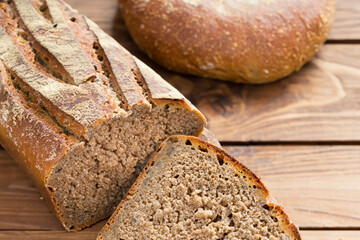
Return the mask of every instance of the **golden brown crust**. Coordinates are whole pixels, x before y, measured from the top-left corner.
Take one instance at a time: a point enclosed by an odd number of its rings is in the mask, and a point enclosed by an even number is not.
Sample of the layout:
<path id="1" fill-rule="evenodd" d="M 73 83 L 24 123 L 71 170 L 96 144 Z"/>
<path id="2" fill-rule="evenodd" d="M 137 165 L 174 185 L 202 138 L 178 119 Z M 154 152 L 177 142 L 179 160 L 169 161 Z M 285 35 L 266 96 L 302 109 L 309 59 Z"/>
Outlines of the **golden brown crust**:
<path id="1" fill-rule="evenodd" d="M 275 211 L 273 212 L 278 216 L 280 216 L 277 218 L 282 220 L 282 224 L 284 228 L 285 231 L 289 234 L 290 234 L 295 238 L 293 239 L 297 239 L 301 240 L 301 236 L 299 230 L 294 223 L 290 220 L 288 216 L 285 212 L 282 206 L 276 204 L 270 203 L 268 203 L 268 205 L 271 211 Z"/>
<path id="2" fill-rule="evenodd" d="M 148 68 L 140 61 L 135 59 L 124 49 L 89 20 L 85 21 L 91 25 L 89 29 L 84 29 L 85 38 L 93 39 L 94 43 L 104 50 L 104 57 L 82 50 L 90 48 L 84 40 L 80 41 L 81 50 L 92 62 L 98 70 L 96 81 L 92 82 L 86 82 L 75 85 L 64 82 L 62 78 L 57 78 L 58 74 L 67 75 L 63 72 L 57 73 L 58 69 L 49 69 L 56 72 L 50 75 L 45 68 L 52 68 L 52 66 L 43 66 L 35 60 L 40 57 L 58 60 L 64 56 L 69 60 L 73 55 L 71 51 L 67 51 L 49 56 L 41 52 L 32 53 L 33 41 L 38 41 L 32 39 L 33 29 L 17 29 L 17 22 L 10 17 L 6 12 L 0 12 L 1 19 L 0 28 L 0 35 L 2 44 L 0 48 L 0 58 L 4 63 L 6 68 L 17 77 L 22 88 L 29 92 L 32 97 L 40 100 L 42 105 L 54 116 L 59 123 L 80 137 L 87 132 L 87 128 L 113 117 L 124 110 L 115 103 L 124 101 L 132 106 L 139 104 L 147 103 L 146 94 L 150 97 L 150 101 L 156 104 L 158 99 L 162 102 L 175 103 L 195 111 L 203 118 L 199 112 L 187 103 L 183 95 L 176 90 L 158 75 L 150 69 L 144 77 L 142 70 L 137 68 L 135 61 L 143 68 Z M 29 0 L 12 5 L 13 12 L 22 22 L 25 18 L 27 22 L 33 19 L 38 12 L 34 10 L 30 17 L 22 11 L 22 15 L 16 13 Z M 81 22 L 82 16 L 78 14 L 67 5 L 55 4 L 52 0 L 51 4 L 60 7 L 63 11 L 54 11 L 58 14 L 63 12 L 67 16 L 71 14 L 77 16 L 77 21 Z M 142 89 L 136 80 L 136 74 L 131 74 L 133 70 L 142 74 L 138 77 L 142 77 L 149 88 Z M 105 77 L 107 71 L 114 73 L 118 87 L 114 86 L 113 90 L 109 86 L 113 82 Z M 31 42 L 25 41 L 16 34 L 19 30 L 27 32 L 27 37 Z M 73 37 L 83 37 L 75 27 L 62 27 L 76 32 Z M 57 37 L 58 32 L 46 32 L 48 38 Z M 125 99 L 118 99 L 110 93 L 116 91 Z M 53 24 L 65 24 L 62 17 L 53 17 L 52 21 L 61 18 L 61 22 Z M 58 46 L 53 44 L 47 47 L 49 52 Z M 121 54 L 117 57 L 110 54 L 115 51 Z M 109 64 L 107 69 L 104 63 L 98 62 L 106 60 Z M 129 77 L 124 80 L 127 72 Z M 36 16 L 44 21 L 41 16 Z M 96 57 L 103 60 L 95 60 Z M 104 85 L 102 81 L 108 81 Z M 84 21 L 85 27 L 89 28 Z"/>
<path id="3" fill-rule="evenodd" d="M 126 50 L 117 42 L 102 30 L 93 22 L 89 19 L 85 18 L 90 30 L 95 33 L 99 41 L 99 48 L 101 48 L 106 56 L 106 58 L 109 70 L 111 72 L 110 77 L 113 84 L 117 92 L 121 92 L 122 97 L 126 101 L 126 105 L 127 110 L 131 109 L 135 105 L 143 103 L 149 104 L 146 98 L 143 94 L 143 90 L 138 84 L 136 80 L 137 77 L 133 71 L 135 64 L 133 58 L 130 53 Z"/>
<path id="4" fill-rule="evenodd" d="M 22 96 L 12 84 L 8 76 L 4 74 L 5 68 L 0 60 L 0 112 L 1 110 L 0 126 L 1 132 L 0 137 L 1 145 L 17 160 L 26 159 L 22 165 L 32 172 L 40 178 L 44 178 L 54 163 L 69 149 L 71 145 L 77 142 L 77 140 L 64 134 L 58 126 L 52 122 L 50 118 L 43 114 L 30 103 L 25 101 Z M 32 149 L 38 149 L 34 152 Z"/>
<path id="5" fill-rule="evenodd" d="M 111 116 L 112 112 L 117 108 L 102 87 L 96 84 L 92 83 L 83 84 L 79 86 L 68 84 L 52 76 L 46 72 L 42 71 L 41 67 L 34 61 L 36 57 L 32 50 L 30 43 L 24 41 L 16 34 L 19 30 L 16 26 L 16 21 L 8 17 L 1 11 L 2 18 L 0 24 L 0 38 L 2 43 L 0 46 L 0 58 L 3 62 L 6 68 L 16 79 L 20 88 L 28 93 L 30 98 L 36 99 L 42 106 L 46 107 L 47 111 L 56 118 L 60 124 L 79 136 L 83 135 L 87 131 L 87 127 L 97 123 L 108 116 Z"/>
<path id="6" fill-rule="evenodd" d="M 8 76 L 4 74 L 5 68 L 0 60 L 0 110 L 1 114 L 0 123 L 0 143 L 3 147 L 22 169 L 27 173 L 46 201 L 51 204 L 50 193 L 45 184 L 46 178 L 53 166 L 69 149 L 71 145 L 77 142 L 76 139 L 69 137 L 62 133 L 58 126 L 53 123 L 51 119 L 45 116 L 40 116 L 39 111 L 30 103 L 26 102 L 18 91 L 14 88 Z"/>
<path id="7" fill-rule="evenodd" d="M 21 20 L 37 43 L 38 46 L 52 56 L 56 58 L 57 66 L 61 67 L 65 70 L 64 74 L 71 83 L 78 85 L 96 77 L 96 73 L 88 58 L 83 50 L 75 36 L 71 31 L 65 19 L 59 6 L 59 2 L 56 0 L 47 0 L 47 4 L 52 20 L 52 22 L 41 16 L 29 0 L 14 0 L 14 5 Z"/>
<path id="8" fill-rule="evenodd" d="M 161 149 L 169 142 L 182 142 L 184 145 L 189 140 L 193 146 L 196 146 L 207 150 L 221 156 L 224 162 L 229 164 L 234 167 L 235 171 L 240 175 L 244 176 L 245 175 L 247 176 L 246 180 L 251 186 L 255 185 L 258 190 L 264 197 L 266 201 L 269 208 L 269 211 L 273 211 L 275 215 L 277 215 L 282 223 L 283 228 L 288 234 L 292 235 L 294 240 L 302 240 L 298 229 L 291 221 L 280 205 L 273 203 L 268 190 L 259 178 L 248 168 L 239 161 L 222 149 L 216 146 L 197 137 L 177 135 L 168 137 L 158 148 L 154 153 L 141 173 L 135 182 L 130 189 L 125 197 L 120 203 L 116 209 L 114 213 L 100 232 L 97 239 L 99 240 L 103 240 L 102 233 L 109 230 L 113 225 L 118 217 L 125 203 L 130 200 L 136 191 L 142 180 L 146 178 L 148 170 L 154 165 L 156 161 L 156 157 Z"/>
<path id="9" fill-rule="evenodd" d="M 187 109 L 197 115 L 206 123 L 201 113 L 187 102 L 181 94 L 174 96 L 172 87 L 163 79 L 156 76 L 154 86 L 159 88 L 164 85 L 169 90 L 169 94 L 164 93 L 161 100 L 152 97 L 150 90 L 141 86 L 141 82 L 136 79 L 141 76 L 133 58 L 130 54 L 94 24 L 79 14 L 64 2 L 56 0 L 48 0 L 38 9 L 40 4 L 38 0 L 1 1 L 0 4 L 0 109 L 1 113 L 0 126 L 0 143 L 29 175 L 61 220 L 62 217 L 57 206 L 54 194 L 46 185 L 48 175 L 60 159 L 74 146 L 80 142 L 86 142 L 88 130 L 106 120 L 130 115 L 132 107 L 145 105 L 150 108 L 163 104 L 171 104 Z M 73 230 L 92 225 L 95 221 Z M 110 54 L 115 52 L 120 53 L 119 57 Z M 144 78 L 145 83 L 148 77 Z"/>
<path id="10" fill-rule="evenodd" d="M 316 1 L 308 0 L 297 1 L 287 0 L 274 1 L 274 0 L 241 1 L 225 0 L 154 0 L 150 1 L 142 0 L 120 0 L 123 17 L 134 40 L 152 59 L 171 70 L 208 77 L 239 82 L 254 83 L 261 83 L 270 82 L 288 75 L 297 70 L 306 62 L 310 60 L 319 49 L 330 31 L 334 18 L 336 0 L 320 0 Z"/>

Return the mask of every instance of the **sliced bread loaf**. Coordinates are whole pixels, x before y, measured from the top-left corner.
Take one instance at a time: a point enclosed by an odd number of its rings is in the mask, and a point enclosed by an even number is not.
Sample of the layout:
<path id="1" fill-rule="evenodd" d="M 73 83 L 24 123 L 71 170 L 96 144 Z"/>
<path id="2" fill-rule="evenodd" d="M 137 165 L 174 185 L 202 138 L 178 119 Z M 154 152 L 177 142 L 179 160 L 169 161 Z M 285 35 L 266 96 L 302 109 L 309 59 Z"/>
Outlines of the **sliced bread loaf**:
<path id="1" fill-rule="evenodd" d="M 174 88 L 143 63 L 134 57 L 94 23 L 62 1 L 54 0 L 0 0 L 0 143 L 18 164 L 26 171 L 63 224 L 67 230 L 78 230 L 110 215 L 131 186 L 146 163 L 149 156 L 166 137 L 175 134 L 199 135 L 206 123 L 202 114 Z"/>
<path id="2" fill-rule="evenodd" d="M 128 240 L 153 239 L 259 239 L 301 239 L 298 229 L 288 218 L 281 206 L 271 202 L 268 191 L 259 178 L 244 165 L 219 148 L 198 138 L 183 136 L 171 136 L 156 151 L 113 215 L 98 236 L 98 240 L 124 239 Z"/>

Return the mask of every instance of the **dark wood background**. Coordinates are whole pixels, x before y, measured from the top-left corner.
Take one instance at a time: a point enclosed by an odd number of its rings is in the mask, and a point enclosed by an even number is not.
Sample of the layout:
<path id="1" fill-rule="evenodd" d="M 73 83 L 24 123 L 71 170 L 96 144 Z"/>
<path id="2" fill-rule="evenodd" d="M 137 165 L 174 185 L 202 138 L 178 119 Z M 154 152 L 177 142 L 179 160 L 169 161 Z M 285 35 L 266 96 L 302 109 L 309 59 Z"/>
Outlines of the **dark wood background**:
<path id="1" fill-rule="evenodd" d="M 167 80 L 176 87 L 200 109 L 208 119 L 209 127 L 216 135 L 226 150 L 243 162 L 262 178 L 273 196 L 283 205 L 293 221 L 300 227 L 304 240 L 333 240 L 337 239 L 350 240 L 360 239 L 360 4 L 359 0 L 339 0 L 336 21 L 328 40 L 317 56 L 300 71 L 287 78 L 274 83 L 260 86 L 252 86 L 205 79 L 168 72 L 150 61 L 137 47 L 130 38 L 118 9 L 116 0 L 94 0 L 90 1 L 68 0 L 71 5 L 93 20 L 131 52 L 151 66 Z M 0 149 L 0 239 L 95 239 L 105 220 L 79 233 L 67 233 L 47 207 L 37 190 L 4 151 Z"/>

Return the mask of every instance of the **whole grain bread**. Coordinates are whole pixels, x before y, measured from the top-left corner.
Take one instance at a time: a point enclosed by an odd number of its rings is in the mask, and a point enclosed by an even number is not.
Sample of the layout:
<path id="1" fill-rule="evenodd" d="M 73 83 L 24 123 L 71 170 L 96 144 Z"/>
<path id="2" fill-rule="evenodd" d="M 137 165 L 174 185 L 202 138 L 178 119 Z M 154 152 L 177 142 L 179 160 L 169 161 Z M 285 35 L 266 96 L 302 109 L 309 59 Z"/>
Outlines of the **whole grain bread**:
<path id="1" fill-rule="evenodd" d="M 119 0 L 123 17 L 131 35 L 140 48 L 158 63 L 167 68 L 178 72 L 230 81 L 250 83 L 264 83 L 273 81 L 286 76 L 299 69 L 314 56 L 328 35 L 334 20 L 336 0 L 303 0 L 299 1 L 289 0 L 166 0 Z"/>
<path id="2" fill-rule="evenodd" d="M 301 239 L 298 229 L 289 219 L 282 207 L 274 202 L 265 186 L 255 174 L 245 166 L 221 149 L 196 137 L 182 136 L 171 136 L 160 145 L 138 178 L 98 236 L 98 240 L 124 239 L 129 240 L 156 239 L 239 239 L 271 240 Z"/>
<path id="3" fill-rule="evenodd" d="M 95 24 L 62 1 L 54 0 L 0 0 L 0 143 L 18 164 L 26 171 L 67 230 L 78 230 L 90 225 L 110 215 L 128 190 L 158 144 L 168 136 L 175 134 L 200 135 L 206 123 L 201 113 L 175 89 L 142 62 L 134 57 Z"/>

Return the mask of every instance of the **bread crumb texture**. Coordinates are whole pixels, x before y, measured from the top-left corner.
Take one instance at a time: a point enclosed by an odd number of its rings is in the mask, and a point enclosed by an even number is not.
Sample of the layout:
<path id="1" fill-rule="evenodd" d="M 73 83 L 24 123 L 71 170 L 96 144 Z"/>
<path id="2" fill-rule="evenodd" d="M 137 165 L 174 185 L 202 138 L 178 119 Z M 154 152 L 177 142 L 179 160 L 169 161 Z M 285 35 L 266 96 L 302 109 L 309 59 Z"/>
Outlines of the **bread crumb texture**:
<path id="1" fill-rule="evenodd" d="M 256 177 L 238 168 L 215 152 L 202 147 L 195 146 L 190 142 L 185 143 L 175 142 L 170 144 L 166 143 L 155 157 L 154 164 L 147 172 L 145 177 L 141 179 L 137 186 L 121 204 L 116 213 L 110 220 L 109 227 L 101 232 L 98 239 L 125 239 L 129 240 L 140 239 L 257 239 L 269 240 L 282 239 L 301 239 L 295 237 L 284 228 L 285 220 L 267 205 L 267 190 L 254 182 Z"/>

